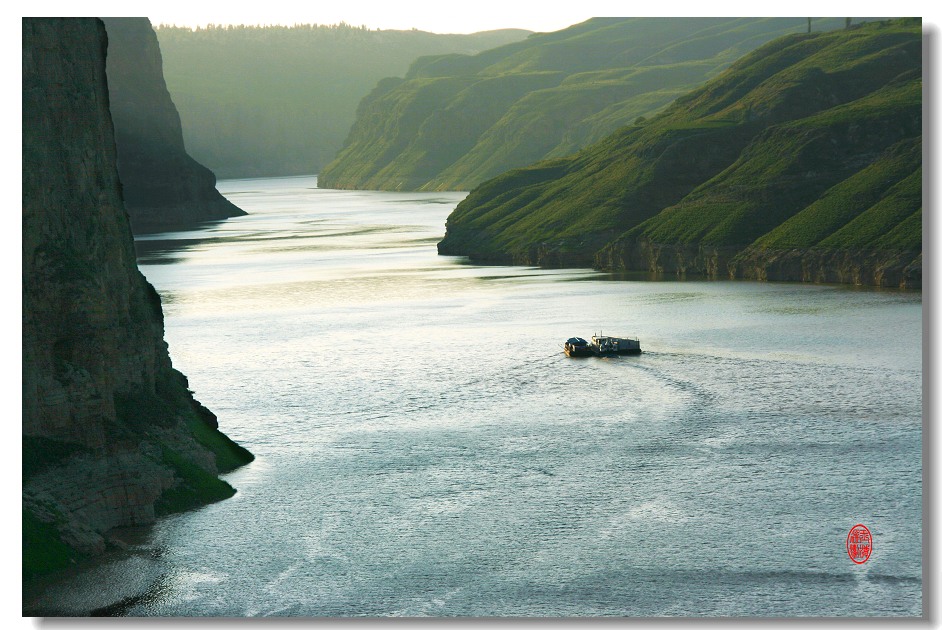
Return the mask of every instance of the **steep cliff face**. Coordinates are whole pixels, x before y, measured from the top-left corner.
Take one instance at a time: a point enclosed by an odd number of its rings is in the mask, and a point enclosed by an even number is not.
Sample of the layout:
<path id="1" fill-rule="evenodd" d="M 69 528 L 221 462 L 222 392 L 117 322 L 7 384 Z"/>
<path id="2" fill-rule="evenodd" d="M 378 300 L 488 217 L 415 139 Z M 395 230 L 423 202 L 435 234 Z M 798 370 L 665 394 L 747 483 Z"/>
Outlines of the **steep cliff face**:
<path id="1" fill-rule="evenodd" d="M 106 35 L 102 22 L 92 18 L 23 18 L 23 32 L 23 445 L 24 575 L 31 576 L 61 567 L 77 554 L 103 551 L 106 531 L 115 526 L 149 523 L 158 515 L 230 496 L 235 491 L 215 474 L 250 461 L 252 456 L 217 430 L 215 416 L 192 398 L 184 376 L 172 368 L 164 338 L 160 298 L 136 267 L 130 227 L 122 200 L 105 72 Z"/>
<path id="2" fill-rule="evenodd" d="M 124 191 L 124 199 L 134 233 L 143 233 L 190 227 L 200 222 L 223 219 L 246 214 L 223 197 L 215 188 L 215 175 L 188 155 L 185 150 L 180 118 L 164 82 L 161 54 L 157 38 L 147 18 L 104 18 L 109 40 L 107 71 L 112 115 L 118 151 L 118 168 Z"/>

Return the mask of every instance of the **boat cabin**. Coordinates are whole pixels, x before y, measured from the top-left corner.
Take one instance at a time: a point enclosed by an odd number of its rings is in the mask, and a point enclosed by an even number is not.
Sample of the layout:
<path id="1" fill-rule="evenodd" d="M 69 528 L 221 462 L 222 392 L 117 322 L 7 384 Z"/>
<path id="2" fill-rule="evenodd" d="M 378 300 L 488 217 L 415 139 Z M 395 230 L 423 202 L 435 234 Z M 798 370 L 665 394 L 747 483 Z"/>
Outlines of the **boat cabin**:
<path id="1" fill-rule="evenodd" d="M 641 354 L 639 338 L 624 338 L 599 335 L 591 337 L 592 344 L 597 349 L 597 354 Z"/>

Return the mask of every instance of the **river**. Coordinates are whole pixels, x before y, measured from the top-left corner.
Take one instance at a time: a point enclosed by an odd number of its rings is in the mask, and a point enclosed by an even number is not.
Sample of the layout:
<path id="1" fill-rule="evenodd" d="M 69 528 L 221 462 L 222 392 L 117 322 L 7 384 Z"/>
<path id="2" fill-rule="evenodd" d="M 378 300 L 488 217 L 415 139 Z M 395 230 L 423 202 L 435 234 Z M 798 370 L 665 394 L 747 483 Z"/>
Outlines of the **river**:
<path id="1" fill-rule="evenodd" d="M 472 265 L 460 258 L 436 256 L 445 220 L 464 193 L 394 193 L 319 190 L 313 177 L 219 181 L 220 191 L 250 214 L 199 230 L 141 237 L 139 264 L 162 297 L 171 356 L 201 401 L 219 416 L 221 429 L 255 453 L 257 461 L 225 477 L 239 492 L 232 499 L 164 519 L 134 538 L 129 550 L 44 588 L 26 606 L 53 614 L 201 615 L 400 616 L 920 615 L 922 607 L 922 297 L 920 292 L 736 281 L 649 281 L 591 271 Z M 638 335 L 645 353 L 636 357 L 567 359 L 560 346 L 568 336 Z M 864 565 L 852 562 L 845 547 L 848 531 L 860 522 L 873 533 L 872 555 Z"/>

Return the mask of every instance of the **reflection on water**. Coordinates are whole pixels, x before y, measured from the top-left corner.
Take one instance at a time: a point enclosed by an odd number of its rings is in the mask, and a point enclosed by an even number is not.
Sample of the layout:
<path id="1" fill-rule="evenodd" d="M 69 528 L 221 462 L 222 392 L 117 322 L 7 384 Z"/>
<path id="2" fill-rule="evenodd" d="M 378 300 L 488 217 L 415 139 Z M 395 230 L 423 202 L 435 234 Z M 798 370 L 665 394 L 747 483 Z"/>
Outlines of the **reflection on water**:
<path id="1" fill-rule="evenodd" d="M 168 239 L 149 237 L 139 237 L 134 243 L 139 265 L 149 264 L 166 264 L 178 262 L 180 253 L 189 248 L 196 247 L 202 244 L 205 239 L 195 238 L 186 238 Z"/>
<path id="2" fill-rule="evenodd" d="M 227 476 L 239 493 L 229 500 L 162 520 L 130 552 L 26 597 L 31 610 L 135 615 L 484 616 L 621 615 L 918 615 L 921 611 L 921 293 L 747 282 L 650 282 L 591 271 L 479 266 L 434 252 L 446 215 L 463 195 L 317 190 L 311 178 L 220 181 L 220 189 L 251 213 L 202 230 L 140 238 L 142 270 L 162 295 L 172 359 L 225 430 L 257 454 L 256 462 Z M 644 355 L 571 361 L 561 354 L 565 338 L 599 333 L 639 335 Z M 875 533 L 874 554 L 866 565 L 853 565 L 844 548 L 846 533 L 859 521 Z"/>

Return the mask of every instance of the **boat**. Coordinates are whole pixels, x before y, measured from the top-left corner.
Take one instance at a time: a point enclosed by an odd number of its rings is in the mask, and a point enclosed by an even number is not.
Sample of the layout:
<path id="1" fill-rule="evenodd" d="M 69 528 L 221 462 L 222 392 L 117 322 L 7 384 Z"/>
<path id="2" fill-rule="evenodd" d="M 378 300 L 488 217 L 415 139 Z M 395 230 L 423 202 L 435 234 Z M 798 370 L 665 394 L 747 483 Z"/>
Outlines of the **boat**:
<path id="1" fill-rule="evenodd" d="M 592 336 L 590 343 L 579 337 L 573 337 L 567 340 L 563 346 L 566 356 L 573 357 L 626 355 L 636 355 L 641 354 L 640 342 L 638 338 L 605 336 L 600 334 Z"/>
<path id="2" fill-rule="evenodd" d="M 572 337 L 565 342 L 564 349 L 566 356 L 573 357 L 583 357 L 592 356 L 595 354 L 587 341 L 579 337 Z"/>
<path id="3" fill-rule="evenodd" d="M 640 342 L 638 338 L 616 337 L 598 335 L 592 337 L 590 347 L 597 356 L 617 355 L 621 354 L 630 355 L 634 355 L 641 354 Z"/>

